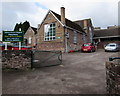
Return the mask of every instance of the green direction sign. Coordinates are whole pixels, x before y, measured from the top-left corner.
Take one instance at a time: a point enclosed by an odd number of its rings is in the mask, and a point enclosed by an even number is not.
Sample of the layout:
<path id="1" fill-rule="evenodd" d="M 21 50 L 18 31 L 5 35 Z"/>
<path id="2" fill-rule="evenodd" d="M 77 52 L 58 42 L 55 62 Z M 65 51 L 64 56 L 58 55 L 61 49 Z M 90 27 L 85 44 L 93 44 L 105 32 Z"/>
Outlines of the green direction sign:
<path id="1" fill-rule="evenodd" d="M 22 42 L 23 40 L 23 32 L 19 31 L 3 31 L 3 41 L 6 42 Z"/>

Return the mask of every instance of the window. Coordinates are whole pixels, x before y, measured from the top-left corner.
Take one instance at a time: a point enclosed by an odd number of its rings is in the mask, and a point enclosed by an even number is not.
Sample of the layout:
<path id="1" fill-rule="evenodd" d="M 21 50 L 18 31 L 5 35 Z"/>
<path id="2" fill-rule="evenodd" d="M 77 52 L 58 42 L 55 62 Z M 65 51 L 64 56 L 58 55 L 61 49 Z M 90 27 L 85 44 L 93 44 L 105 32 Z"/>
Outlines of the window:
<path id="1" fill-rule="evenodd" d="M 77 43 L 77 33 L 78 32 L 74 31 L 74 39 L 73 43 Z"/>
<path id="2" fill-rule="evenodd" d="M 48 24 L 44 25 L 44 31 L 45 35 L 44 36 L 44 40 L 47 41 L 55 40 L 56 31 L 56 27 L 55 23 L 50 23 L 52 24 Z"/>
<path id="3" fill-rule="evenodd" d="M 28 42 L 30 45 L 32 42 L 32 38 L 30 36 Z"/>

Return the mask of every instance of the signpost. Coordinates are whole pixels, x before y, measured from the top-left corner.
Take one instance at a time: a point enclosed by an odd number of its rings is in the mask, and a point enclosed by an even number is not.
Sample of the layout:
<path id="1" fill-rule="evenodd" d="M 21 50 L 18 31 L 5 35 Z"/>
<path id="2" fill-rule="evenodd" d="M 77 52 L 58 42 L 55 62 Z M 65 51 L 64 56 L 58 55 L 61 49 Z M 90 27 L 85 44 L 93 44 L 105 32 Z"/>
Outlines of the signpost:
<path id="1" fill-rule="evenodd" d="M 21 31 L 15 31 L 17 32 L 13 31 L 3 31 L 3 41 L 6 42 L 22 42 L 23 40 L 23 32 Z"/>
<path id="2" fill-rule="evenodd" d="M 19 51 L 21 48 L 21 43 L 23 40 L 24 33 L 21 31 L 3 31 L 3 36 L 2 41 L 5 42 L 19 42 Z"/>

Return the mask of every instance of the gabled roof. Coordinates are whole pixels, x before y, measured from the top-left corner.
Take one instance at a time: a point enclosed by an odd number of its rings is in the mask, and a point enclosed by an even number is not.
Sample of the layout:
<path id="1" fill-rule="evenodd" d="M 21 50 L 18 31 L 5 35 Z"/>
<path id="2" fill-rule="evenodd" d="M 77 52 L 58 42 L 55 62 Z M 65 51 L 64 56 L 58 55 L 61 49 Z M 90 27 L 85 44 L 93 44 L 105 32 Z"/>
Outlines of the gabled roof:
<path id="1" fill-rule="evenodd" d="M 71 21 L 66 18 L 65 19 L 65 26 L 72 28 L 79 31 L 84 32 L 80 25 L 77 24 Z M 61 20 L 61 16 L 58 14 L 50 10 L 57 18 L 60 22 Z"/>
<path id="2" fill-rule="evenodd" d="M 32 29 L 35 33 L 36 35 L 37 33 L 37 28 L 31 27 Z"/>
<path id="3" fill-rule="evenodd" d="M 113 35 L 113 37 L 118 36 L 120 36 L 120 28 L 115 28 L 111 29 L 104 29 L 98 30 L 94 30 L 94 38 L 108 37 L 112 37 Z"/>

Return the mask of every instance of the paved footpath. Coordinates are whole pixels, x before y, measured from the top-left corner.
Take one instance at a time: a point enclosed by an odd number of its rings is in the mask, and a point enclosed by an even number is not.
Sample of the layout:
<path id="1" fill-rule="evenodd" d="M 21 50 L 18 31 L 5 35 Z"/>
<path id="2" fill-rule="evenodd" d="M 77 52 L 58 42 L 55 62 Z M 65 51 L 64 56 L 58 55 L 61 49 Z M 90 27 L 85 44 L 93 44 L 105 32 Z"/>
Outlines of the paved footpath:
<path id="1" fill-rule="evenodd" d="M 3 90 L 2 90 L 4 94 L 105 94 L 106 92 L 106 87 L 105 89 L 106 83 L 105 66 L 105 62 L 107 61 L 109 57 L 114 56 L 118 56 L 118 52 L 104 52 L 104 50 L 97 50 L 97 52 L 91 53 L 84 53 L 78 52 L 66 54 L 63 54 L 63 61 L 62 65 L 49 67 L 42 68 L 25 71 L 24 72 L 18 71 L 13 71 L 7 72 L 9 71 L 3 72 L 3 80 L 2 78 L 3 84 Z"/>

